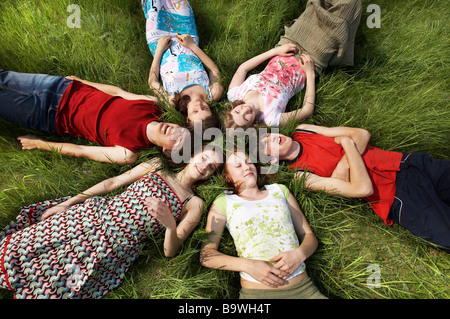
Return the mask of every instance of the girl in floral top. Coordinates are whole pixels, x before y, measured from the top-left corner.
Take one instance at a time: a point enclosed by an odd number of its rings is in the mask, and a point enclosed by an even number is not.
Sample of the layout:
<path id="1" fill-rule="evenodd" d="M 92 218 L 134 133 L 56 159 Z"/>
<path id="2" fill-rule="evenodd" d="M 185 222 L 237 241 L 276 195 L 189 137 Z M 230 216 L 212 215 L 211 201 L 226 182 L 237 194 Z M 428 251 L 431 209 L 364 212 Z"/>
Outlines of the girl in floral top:
<path id="1" fill-rule="evenodd" d="M 305 119 L 313 114 L 315 99 L 315 76 L 323 71 L 328 65 L 353 65 L 353 56 L 355 35 L 361 18 L 361 0 L 309 0 L 302 14 L 290 24 L 285 27 L 285 31 L 275 48 L 253 58 L 242 64 L 239 68 L 231 81 L 228 93 L 228 98 L 231 102 L 224 123 L 226 127 L 249 127 L 256 119 L 270 126 L 282 126 L 292 119 L 297 121 Z M 285 113 L 286 106 L 290 98 L 300 91 L 305 85 L 306 80 L 306 90 L 302 108 L 292 112 Z M 264 71 L 259 74 L 250 76 L 246 81 L 247 73 L 258 65 L 272 58 Z M 295 59 L 292 55 L 298 52 Z"/>
<path id="2" fill-rule="evenodd" d="M 231 81 L 227 95 L 229 100 L 233 102 L 229 105 L 224 125 L 231 128 L 240 127 L 247 128 L 256 120 L 271 126 L 285 125 L 292 117 L 297 121 L 310 117 L 314 111 L 315 93 L 315 82 L 314 63 L 308 54 L 301 54 L 298 59 L 293 55 L 299 50 L 294 43 L 289 43 L 276 47 L 241 64 Z M 306 91 L 303 106 L 300 110 L 285 113 L 286 106 L 289 100 L 305 86 L 306 81 Z M 266 67 L 261 73 L 252 75 L 246 79 L 247 73 L 268 59 L 271 59 Z"/>
<path id="3" fill-rule="evenodd" d="M 187 125 L 192 126 L 194 121 L 201 120 L 203 125 L 218 127 L 218 119 L 212 112 L 210 108 L 210 102 L 219 100 L 223 92 L 223 86 L 219 83 L 220 77 L 220 71 L 212 59 L 198 46 L 199 38 L 192 9 L 188 0 L 141 0 L 146 20 L 146 36 L 148 45 L 153 57 L 148 80 L 150 88 L 167 97 L 172 105 L 185 116 Z"/>

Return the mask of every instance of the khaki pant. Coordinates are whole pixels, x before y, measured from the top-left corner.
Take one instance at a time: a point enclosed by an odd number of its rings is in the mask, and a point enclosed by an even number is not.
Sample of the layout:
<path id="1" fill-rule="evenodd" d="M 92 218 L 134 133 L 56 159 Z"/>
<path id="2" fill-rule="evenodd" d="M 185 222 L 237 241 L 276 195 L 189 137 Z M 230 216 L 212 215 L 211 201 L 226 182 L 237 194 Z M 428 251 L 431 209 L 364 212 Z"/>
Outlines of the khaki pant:
<path id="1" fill-rule="evenodd" d="M 285 27 L 285 34 L 281 38 L 277 45 L 281 45 L 292 42 L 296 44 L 299 48 L 300 53 L 308 53 L 314 61 L 316 73 L 320 74 L 328 65 L 353 65 L 354 41 L 356 33 L 361 17 L 361 0 L 310 0 L 301 16 Z"/>
<path id="2" fill-rule="evenodd" d="M 241 288 L 239 299 L 243 299 L 327 299 L 317 288 L 309 277 L 306 277 L 305 279 L 289 288 L 283 289 L 251 289 Z"/>

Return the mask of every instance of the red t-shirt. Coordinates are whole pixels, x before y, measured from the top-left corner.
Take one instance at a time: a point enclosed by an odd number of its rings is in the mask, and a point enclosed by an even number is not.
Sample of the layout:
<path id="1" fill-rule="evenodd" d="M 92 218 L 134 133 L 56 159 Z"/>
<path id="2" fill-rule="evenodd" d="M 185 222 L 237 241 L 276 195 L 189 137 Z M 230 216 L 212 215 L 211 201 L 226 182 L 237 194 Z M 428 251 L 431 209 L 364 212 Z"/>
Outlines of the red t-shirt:
<path id="1" fill-rule="evenodd" d="M 107 94 L 91 86 L 78 81 L 74 80 L 67 88 L 63 95 L 59 104 L 55 122 L 58 135 L 67 135 L 83 138 L 95 142 L 104 146 L 121 146 L 133 152 L 138 152 L 142 149 L 152 146 L 152 143 L 148 140 L 146 130 L 148 123 L 159 119 L 162 113 L 158 105 L 151 101 L 145 100 L 127 100 L 123 98 Z"/>
<path id="2" fill-rule="evenodd" d="M 389 151 L 385 151 L 371 146 L 367 146 L 366 151 L 363 153 L 362 158 L 365 164 L 375 192 L 371 196 L 363 198 L 371 204 L 371 206 L 378 216 L 380 216 L 387 225 L 392 225 L 392 220 L 388 217 L 391 205 L 393 203 L 396 190 L 396 172 L 399 170 L 402 154 L 397 152 Z M 330 177 L 344 153 L 342 146 L 334 142 L 334 138 L 327 137 L 313 132 L 298 130 L 293 134 L 293 140 L 300 143 L 301 149 L 298 157 L 289 164 L 290 170 L 307 170 L 310 172 L 322 177 Z"/>

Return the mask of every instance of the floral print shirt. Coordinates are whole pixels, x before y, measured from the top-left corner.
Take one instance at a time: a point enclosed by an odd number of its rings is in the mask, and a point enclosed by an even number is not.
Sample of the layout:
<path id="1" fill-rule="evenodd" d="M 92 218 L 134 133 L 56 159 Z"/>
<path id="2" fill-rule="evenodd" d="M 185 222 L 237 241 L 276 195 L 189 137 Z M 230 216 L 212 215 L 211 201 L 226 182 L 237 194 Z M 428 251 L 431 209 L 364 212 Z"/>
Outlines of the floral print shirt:
<path id="1" fill-rule="evenodd" d="M 154 1 L 142 0 L 142 6 L 146 20 L 146 36 L 149 49 L 154 57 L 159 38 L 169 36 L 172 38 L 172 44 L 163 54 L 160 65 L 160 76 L 165 90 L 173 96 L 188 87 L 194 85 L 201 85 L 205 90 L 209 99 L 211 99 L 210 82 L 208 75 L 202 62 L 190 49 L 184 47 L 177 42 L 176 34 L 189 34 L 197 45 L 199 44 L 199 38 L 195 22 L 194 13 L 188 1 L 184 1 L 162 0 Z"/>
<path id="2" fill-rule="evenodd" d="M 171 47 L 163 53 L 160 66 L 160 76 L 165 90 L 173 96 L 188 87 L 194 85 L 201 85 L 205 90 L 209 99 L 211 99 L 210 83 L 208 75 L 201 60 L 189 49 L 184 47 L 177 42 L 176 38 L 173 38 Z M 156 51 L 157 42 L 149 44 L 152 53 Z M 194 42 L 198 42 L 196 38 Z"/>
<path id="3" fill-rule="evenodd" d="M 270 126 L 278 126 L 280 121 L 281 114 L 285 111 L 288 101 L 304 87 L 306 78 L 302 68 L 298 59 L 293 56 L 286 57 L 282 56 L 275 56 L 269 62 L 265 69 L 260 73 L 249 76 L 240 86 L 234 87 L 229 90 L 227 96 L 230 101 L 243 100 L 246 94 L 252 90 L 262 94 L 264 101 L 264 107 L 258 120 Z"/>

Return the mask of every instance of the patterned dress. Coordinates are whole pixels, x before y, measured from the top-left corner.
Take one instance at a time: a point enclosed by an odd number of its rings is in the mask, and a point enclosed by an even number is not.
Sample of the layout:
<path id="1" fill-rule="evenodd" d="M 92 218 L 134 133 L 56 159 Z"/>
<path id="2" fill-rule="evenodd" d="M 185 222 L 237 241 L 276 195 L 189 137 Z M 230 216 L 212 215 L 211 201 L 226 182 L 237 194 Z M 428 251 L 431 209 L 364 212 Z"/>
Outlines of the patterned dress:
<path id="1" fill-rule="evenodd" d="M 123 281 L 126 272 L 132 263 L 137 258 L 148 235 L 159 231 L 163 228 L 160 223 L 150 215 L 144 203 L 146 198 L 151 197 L 159 198 L 168 204 L 176 221 L 180 220 L 183 204 L 167 183 L 156 172 L 151 172 L 132 184 L 121 194 L 111 197 L 93 197 L 45 220 L 40 222 L 42 213 L 47 209 L 68 199 L 68 197 L 36 203 L 22 208 L 16 222 L 11 222 L 0 234 L 0 287 L 13 290 L 16 298 L 100 298 Z"/>
<path id="2" fill-rule="evenodd" d="M 188 0 L 141 0 L 146 22 L 146 35 L 148 46 L 154 57 L 159 38 L 169 36 L 172 38 L 172 43 L 169 49 L 164 52 L 161 59 L 160 68 L 160 75 L 164 89 L 172 95 L 181 92 L 184 88 L 194 85 L 201 85 L 204 89 L 211 100 L 211 93 L 209 87 L 209 77 L 200 59 L 189 49 L 184 47 L 177 41 L 176 34 L 189 34 L 197 45 L 199 44 L 199 39 L 193 12 Z"/>

